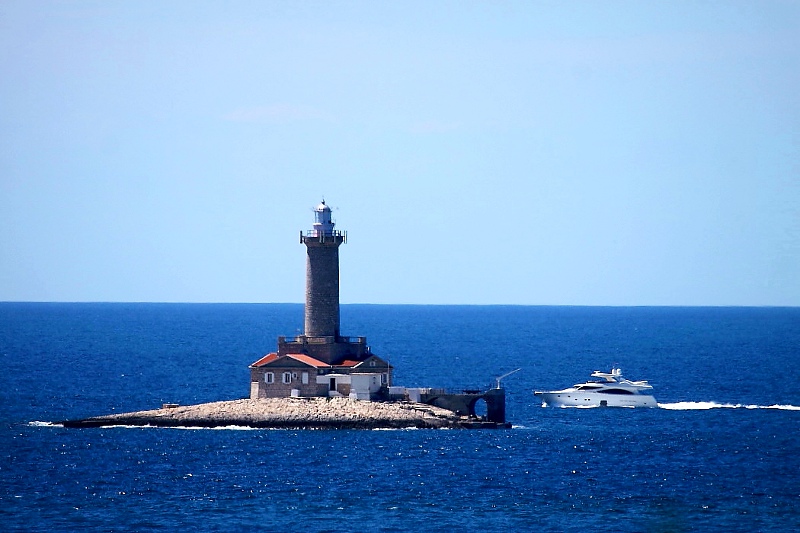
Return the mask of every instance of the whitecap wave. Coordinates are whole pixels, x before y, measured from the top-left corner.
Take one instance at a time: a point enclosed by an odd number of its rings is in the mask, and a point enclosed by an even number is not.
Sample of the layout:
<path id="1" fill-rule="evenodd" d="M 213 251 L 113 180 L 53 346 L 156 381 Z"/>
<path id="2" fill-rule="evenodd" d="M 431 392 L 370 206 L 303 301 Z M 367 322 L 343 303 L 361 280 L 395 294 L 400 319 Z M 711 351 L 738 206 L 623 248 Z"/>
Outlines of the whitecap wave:
<path id="1" fill-rule="evenodd" d="M 63 425 L 59 423 L 56 423 L 44 421 L 32 421 L 28 423 L 28 426 L 37 427 L 63 427 Z"/>
<path id="2" fill-rule="evenodd" d="M 106 427 L 135 428 L 156 429 L 168 429 L 184 431 L 284 431 L 291 428 L 280 428 L 258 427 L 238 425 L 210 426 L 156 426 L 147 424 L 149 425 L 135 426 L 124 425 L 108 426 L 102 426 Z"/>
<path id="3" fill-rule="evenodd" d="M 705 410 L 722 408 L 725 409 L 764 409 L 791 410 L 795 411 L 800 410 L 800 406 L 788 405 L 780 405 L 776 404 L 767 406 L 765 405 L 749 405 L 741 404 L 721 403 L 710 401 L 701 402 L 685 401 L 684 402 L 668 403 L 659 403 L 658 406 L 663 409 L 674 410 Z"/>
<path id="4" fill-rule="evenodd" d="M 192 430 L 221 430 L 244 431 L 258 430 L 262 428 L 238 425 L 228 425 L 224 426 L 174 426 L 169 429 Z M 153 426 L 147 426 L 150 427 L 155 427 Z"/>
<path id="5" fill-rule="evenodd" d="M 169 429 L 192 430 L 251 430 L 262 429 L 245 426 L 238 426 L 234 425 L 228 426 L 206 427 L 196 426 L 168 426 L 140 425 L 114 424 L 107 425 L 97 426 L 97 428 L 104 429 Z M 56 423 L 40 421 L 32 421 L 27 424 L 33 427 L 65 427 L 60 423 Z"/>

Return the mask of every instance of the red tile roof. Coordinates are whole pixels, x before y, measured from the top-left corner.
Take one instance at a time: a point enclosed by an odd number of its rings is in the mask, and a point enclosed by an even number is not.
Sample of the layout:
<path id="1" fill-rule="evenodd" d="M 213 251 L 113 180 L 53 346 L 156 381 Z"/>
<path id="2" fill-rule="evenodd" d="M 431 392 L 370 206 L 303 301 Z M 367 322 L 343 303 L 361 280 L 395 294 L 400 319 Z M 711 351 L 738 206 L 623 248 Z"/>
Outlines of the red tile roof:
<path id="1" fill-rule="evenodd" d="M 277 353 L 270 353 L 255 362 L 250 366 L 257 367 L 265 365 L 277 359 L 278 358 Z"/>
<path id="2" fill-rule="evenodd" d="M 347 359 L 336 365 L 331 365 L 305 354 L 287 354 L 284 356 L 279 357 L 278 354 L 273 352 L 266 355 L 249 366 L 254 367 L 261 367 L 272 363 L 284 357 L 287 357 L 315 368 L 327 368 L 336 367 L 353 368 L 361 365 L 364 361 L 351 360 Z"/>
<path id="3" fill-rule="evenodd" d="M 284 356 L 279 357 L 277 353 L 270 353 L 260 359 L 251 365 L 251 367 L 259 367 L 267 365 L 276 361 L 283 357 L 287 357 L 315 368 L 328 367 L 332 366 L 326 363 L 305 354 L 287 354 Z"/>
<path id="4" fill-rule="evenodd" d="M 332 365 L 326 363 L 314 358 L 304 354 L 287 354 L 286 356 L 309 365 L 316 368 L 324 367 L 328 367 Z"/>

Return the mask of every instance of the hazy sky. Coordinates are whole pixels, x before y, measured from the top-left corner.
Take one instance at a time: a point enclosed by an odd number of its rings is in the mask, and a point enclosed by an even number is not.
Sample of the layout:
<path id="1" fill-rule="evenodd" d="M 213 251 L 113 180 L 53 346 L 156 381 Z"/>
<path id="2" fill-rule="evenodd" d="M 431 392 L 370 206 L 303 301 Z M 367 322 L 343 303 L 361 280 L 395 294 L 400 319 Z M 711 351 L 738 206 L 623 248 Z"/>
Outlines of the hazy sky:
<path id="1" fill-rule="evenodd" d="M 312 225 L 312 209 L 324 196 L 349 241 L 341 249 L 341 302 L 354 303 L 653 305 L 800 305 L 800 1 L 377 2 L 25 1 L 0 1 L 0 301 L 303 302 L 306 253 L 298 234 Z"/>

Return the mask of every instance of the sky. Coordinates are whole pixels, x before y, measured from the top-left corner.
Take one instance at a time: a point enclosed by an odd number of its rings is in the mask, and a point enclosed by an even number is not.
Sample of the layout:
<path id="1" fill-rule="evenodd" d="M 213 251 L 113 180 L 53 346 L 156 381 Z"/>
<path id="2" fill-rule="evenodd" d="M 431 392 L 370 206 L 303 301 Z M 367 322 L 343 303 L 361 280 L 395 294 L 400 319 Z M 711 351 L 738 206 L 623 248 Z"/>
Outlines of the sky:
<path id="1" fill-rule="evenodd" d="M 324 198 L 349 241 L 340 249 L 341 303 L 419 304 L 799 306 L 800 295 L 800 1 L 771 1 L 368 1 L 4 1 L 0 3 L 0 301 L 304 302 L 305 252 L 298 233 L 311 228 L 314 207 Z"/>

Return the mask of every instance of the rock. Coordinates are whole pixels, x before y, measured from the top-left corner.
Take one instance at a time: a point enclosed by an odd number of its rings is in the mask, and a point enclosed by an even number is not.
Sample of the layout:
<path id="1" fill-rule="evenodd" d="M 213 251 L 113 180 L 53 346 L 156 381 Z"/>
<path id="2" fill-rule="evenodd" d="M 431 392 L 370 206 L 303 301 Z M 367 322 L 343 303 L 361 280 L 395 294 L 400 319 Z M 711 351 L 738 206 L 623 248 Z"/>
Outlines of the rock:
<path id="1" fill-rule="evenodd" d="M 66 427 L 74 428 L 122 425 L 169 427 L 204 427 L 241 426 L 259 428 L 358 429 L 397 428 L 441 428 L 462 427 L 461 420 L 455 413 L 434 406 L 404 402 L 374 402 L 344 398 L 274 398 L 253 400 L 249 399 L 216 402 L 184 406 L 166 403 L 161 409 L 92 417 L 60 422 Z"/>

